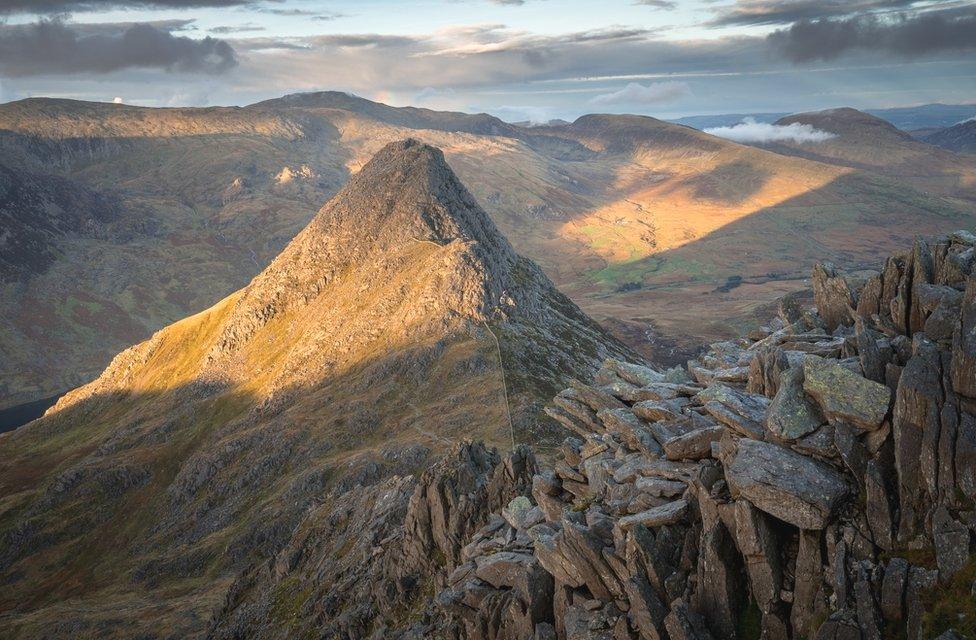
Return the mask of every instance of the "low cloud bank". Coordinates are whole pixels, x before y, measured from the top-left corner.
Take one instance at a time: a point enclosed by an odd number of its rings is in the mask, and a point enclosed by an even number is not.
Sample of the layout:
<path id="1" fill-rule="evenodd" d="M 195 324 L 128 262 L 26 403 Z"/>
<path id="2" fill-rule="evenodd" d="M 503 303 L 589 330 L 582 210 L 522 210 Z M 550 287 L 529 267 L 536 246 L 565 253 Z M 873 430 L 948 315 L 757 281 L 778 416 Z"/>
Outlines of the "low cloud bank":
<path id="1" fill-rule="evenodd" d="M 836 134 L 814 128 L 811 124 L 793 123 L 786 125 L 779 125 L 768 123 L 760 123 L 752 118 L 746 118 L 741 122 L 731 126 L 708 128 L 704 129 L 705 133 L 737 142 L 751 144 L 757 143 L 761 144 L 773 142 L 817 143 L 836 137 Z"/>
<path id="2" fill-rule="evenodd" d="M 630 83 L 620 90 L 610 93 L 599 95 L 590 100 L 590 104 L 601 106 L 653 104 L 671 101 L 690 95 L 691 91 L 687 83 L 670 81 L 643 85 L 636 83 Z"/>

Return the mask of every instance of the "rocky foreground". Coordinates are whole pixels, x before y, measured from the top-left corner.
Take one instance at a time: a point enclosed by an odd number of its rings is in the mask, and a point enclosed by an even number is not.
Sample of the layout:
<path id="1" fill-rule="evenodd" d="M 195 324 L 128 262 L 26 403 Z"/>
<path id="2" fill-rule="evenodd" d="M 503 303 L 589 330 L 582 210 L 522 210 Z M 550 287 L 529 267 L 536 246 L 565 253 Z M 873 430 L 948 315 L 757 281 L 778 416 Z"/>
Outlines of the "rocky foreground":
<path id="1" fill-rule="evenodd" d="M 971 602 L 953 618 L 924 610 L 950 607 L 953 586 L 963 590 L 962 600 L 976 598 L 971 548 L 976 519 L 976 282 L 973 271 L 975 235 L 960 233 L 916 242 L 910 253 L 889 258 L 882 271 L 856 283 L 825 263 L 813 269 L 816 310 L 805 310 L 785 299 L 778 318 L 743 340 L 716 344 L 685 372 L 662 373 L 609 360 L 590 385 L 577 384 L 558 395 L 550 414 L 578 435 L 565 440 L 556 466 L 533 477 L 531 497 L 517 498 L 473 537 L 458 558 L 437 603 L 448 612 L 455 638 L 686 639 L 760 637 L 854 638 L 967 636 L 976 628 Z"/>
<path id="2" fill-rule="evenodd" d="M 963 232 L 916 242 L 910 253 L 889 258 L 881 271 L 865 278 L 846 277 L 825 263 L 814 268 L 815 310 L 784 300 L 777 318 L 745 339 L 717 344 L 687 368 L 660 372 L 610 359 L 589 384 L 577 383 L 557 396 L 549 413 L 576 434 L 564 440 L 552 469 L 542 470 L 524 446 L 504 459 L 478 445 L 463 445 L 418 480 L 401 478 L 346 494 L 340 506 L 327 509 L 272 562 L 240 582 L 211 625 L 212 637 L 320 635 L 350 638 L 419 637 L 538 640 L 789 638 L 845 639 L 974 637 L 972 540 L 976 525 L 976 235 Z M 291 603 L 289 625 L 271 624 L 284 602 Z"/>

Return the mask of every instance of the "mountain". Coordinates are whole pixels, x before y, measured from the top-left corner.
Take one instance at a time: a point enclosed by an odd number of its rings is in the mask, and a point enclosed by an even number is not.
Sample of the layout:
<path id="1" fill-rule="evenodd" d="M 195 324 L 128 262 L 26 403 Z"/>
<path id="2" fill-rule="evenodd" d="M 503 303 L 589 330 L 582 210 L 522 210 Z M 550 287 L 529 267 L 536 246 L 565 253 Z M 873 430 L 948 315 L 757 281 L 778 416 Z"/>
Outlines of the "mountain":
<path id="1" fill-rule="evenodd" d="M 787 116 L 774 123 L 779 125 L 802 124 L 834 134 L 833 138 L 817 143 L 778 143 L 768 148 L 810 159 L 838 164 L 887 176 L 931 194 L 973 200 L 976 181 L 976 161 L 954 154 L 917 140 L 883 119 L 853 109 L 845 108 Z"/>
<path id="2" fill-rule="evenodd" d="M 935 231 L 957 228 L 976 212 L 972 199 L 919 190 L 926 185 L 946 186 L 948 168 L 919 161 L 917 184 L 863 163 L 855 167 L 825 156 L 816 161 L 729 142 L 682 126 L 638 116 L 590 115 L 568 124 L 520 128 L 487 116 L 391 107 L 338 92 L 289 96 L 241 108 L 157 109 L 40 98 L 0 105 L 0 149 L 17 170 L 55 176 L 108 199 L 128 232 L 93 238 L 69 229 L 58 238 L 57 259 L 25 280 L 0 286 L 0 325 L 5 346 L 18 357 L 0 361 L 0 408 L 50 396 L 93 379 L 117 351 L 181 317 L 199 312 L 246 284 L 310 221 L 316 209 L 388 142 L 412 136 L 442 149 L 449 164 L 521 254 L 533 259 L 565 294 L 632 347 L 663 366 L 685 361 L 710 340 L 733 337 L 753 325 L 778 296 L 800 287 L 818 256 L 850 268 L 869 263 L 906 241 L 921 227 Z M 877 227 L 886 230 L 869 246 L 856 240 Z M 35 354 L 58 354 L 55 360 Z"/>
<path id="3" fill-rule="evenodd" d="M 577 371 L 593 371 L 606 356 L 634 357 L 558 291 L 536 265 L 516 253 L 446 164 L 440 151 L 411 139 L 383 147 L 249 285 L 204 311 L 161 329 L 148 340 L 119 354 L 97 380 L 65 395 L 44 417 L 3 436 L 4 461 L 0 462 L 0 585 L 0 635 L 11 638 L 84 633 L 123 638 L 165 627 L 168 634 L 200 635 L 211 611 L 240 572 L 274 554 L 291 538 L 307 509 L 331 490 L 371 485 L 391 475 L 415 472 L 461 439 L 474 438 L 509 447 L 521 442 L 553 445 L 562 430 L 540 412 L 542 404 Z"/>
<path id="4" fill-rule="evenodd" d="M 918 131 L 939 129 L 951 126 L 976 114 L 976 104 L 947 104 L 933 103 L 919 106 L 871 109 L 864 109 L 863 112 L 884 120 L 901 130 L 914 134 Z M 783 113 L 741 113 L 694 116 L 688 116 L 672 120 L 673 122 L 690 126 L 700 129 L 734 125 L 746 118 L 752 118 L 759 122 L 772 122 L 791 114 Z"/>
<path id="5" fill-rule="evenodd" d="M 972 154 L 976 152 L 976 119 L 969 119 L 946 128 L 931 133 L 924 137 L 924 141 L 929 143 L 955 152 Z"/>

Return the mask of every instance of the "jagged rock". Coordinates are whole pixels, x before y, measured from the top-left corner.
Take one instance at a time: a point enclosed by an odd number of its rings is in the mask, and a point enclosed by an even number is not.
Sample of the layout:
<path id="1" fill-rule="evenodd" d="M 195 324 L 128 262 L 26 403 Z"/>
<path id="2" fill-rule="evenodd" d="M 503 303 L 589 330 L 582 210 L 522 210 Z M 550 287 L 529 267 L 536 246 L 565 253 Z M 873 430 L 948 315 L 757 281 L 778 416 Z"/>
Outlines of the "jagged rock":
<path id="1" fill-rule="evenodd" d="M 477 577 L 497 588 L 515 586 L 520 574 L 526 571 L 527 567 L 536 562 L 533 554 L 502 551 L 491 555 L 479 557 L 476 562 L 477 566 L 476 573 Z"/>
<path id="2" fill-rule="evenodd" d="M 927 508 L 929 492 L 937 487 L 937 464 L 932 443 L 936 442 L 941 429 L 940 414 L 943 397 L 941 362 L 937 347 L 920 334 L 914 341 L 914 355 L 907 363 L 900 377 L 893 415 L 893 426 L 896 466 L 899 482 L 900 512 L 899 537 L 904 542 L 912 540 L 917 534 Z"/>
<path id="3" fill-rule="evenodd" d="M 970 501 L 976 500 L 976 416 L 971 413 L 965 413 L 961 415 L 957 430 L 954 459 L 955 465 L 955 479 L 958 491 Z"/>
<path id="4" fill-rule="evenodd" d="M 551 471 L 545 471 L 534 476 L 532 482 L 532 495 L 537 504 L 544 514 L 547 521 L 551 522 L 560 520 L 566 505 L 558 497 L 562 492 L 562 488 L 555 474 Z"/>
<path id="5" fill-rule="evenodd" d="M 735 502 L 735 541 L 744 560 L 752 590 L 752 594 L 763 614 L 772 614 L 778 601 L 782 585 L 782 570 L 780 564 L 780 555 L 775 533 L 767 515 L 755 508 L 748 500 L 740 499 Z"/>
<path id="6" fill-rule="evenodd" d="M 641 477 L 636 480 L 636 489 L 641 492 L 649 493 L 651 496 L 669 498 L 681 495 L 687 488 L 687 484 L 683 482 L 670 480 L 654 477 Z"/>
<path id="7" fill-rule="evenodd" d="M 618 522 L 618 526 L 625 531 L 629 530 L 638 524 L 650 528 L 681 522 L 688 513 L 688 503 L 684 500 L 676 500 L 643 512 L 621 518 Z"/>
<path id="8" fill-rule="evenodd" d="M 774 444 L 742 438 L 734 457 L 726 467 L 726 476 L 734 497 L 743 496 L 759 509 L 803 529 L 823 529 L 836 509 L 848 493 L 848 488 L 841 475 L 826 465 Z"/>
<path id="9" fill-rule="evenodd" d="M 906 636 L 908 640 L 922 640 L 922 617 L 924 613 L 924 604 L 922 600 L 923 594 L 937 585 L 938 572 L 934 570 L 928 570 L 918 567 L 911 567 L 908 574 L 905 596 L 905 620 Z"/>
<path id="10" fill-rule="evenodd" d="M 764 427 L 769 406 L 769 400 L 763 396 L 745 393 L 722 384 L 715 383 L 700 393 L 697 397 L 707 411 L 716 419 L 746 437 L 762 439 L 764 434 Z"/>
<path id="11" fill-rule="evenodd" d="M 796 634 L 812 637 L 816 629 L 812 627 L 816 622 L 821 611 L 825 609 L 822 587 L 823 577 L 823 556 L 821 548 L 822 532 L 801 530 L 799 534 L 799 544 L 795 568 L 795 583 L 793 601 L 791 612 L 791 623 Z"/>
<path id="12" fill-rule="evenodd" d="M 857 620 L 849 613 L 845 611 L 841 611 L 833 614 L 824 623 L 816 633 L 816 640 L 861 640 L 861 633 L 859 629 Z"/>
<path id="13" fill-rule="evenodd" d="M 815 399 L 828 420 L 842 420 L 866 430 L 871 430 L 879 428 L 887 414 L 891 401 L 891 391 L 885 386 L 862 377 L 835 362 L 815 356 L 808 356 L 804 361 L 804 391 Z"/>
<path id="14" fill-rule="evenodd" d="M 628 579 L 624 584 L 630 608 L 628 614 L 643 640 L 662 640 L 667 637 L 664 634 L 664 620 L 669 610 L 651 586 L 643 572 L 637 572 Z"/>
<path id="15" fill-rule="evenodd" d="M 861 633 L 862 640 L 881 640 L 883 624 L 873 592 L 870 576 L 867 569 L 862 565 L 858 567 L 857 578 L 854 585 L 857 618 Z"/>
<path id="16" fill-rule="evenodd" d="M 726 639 L 736 638 L 736 627 L 740 613 L 744 610 L 748 594 L 748 590 L 742 579 L 742 567 L 732 537 L 722 523 L 717 523 L 711 530 L 703 532 L 700 544 L 697 571 L 698 590 L 695 595 L 694 608 L 705 617 L 708 626 L 715 637 Z"/>
<path id="17" fill-rule="evenodd" d="M 858 430 L 844 422 L 837 422 L 834 426 L 834 444 L 837 451 L 859 486 L 863 489 L 865 484 L 864 477 L 866 471 L 868 459 L 868 452 L 859 436 Z"/>
<path id="18" fill-rule="evenodd" d="M 665 626 L 669 640 L 713 640 L 713 637 L 701 616 L 690 608 L 683 600 L 679 599 L 671 603 L 671 607 L 665 619 Z"/>
<path id="19" fill-rule="evenodd" d="M 803 390 L 803 371 L 800 367 L 786 370 L 781 376 L 778 390 L 769 407 L 766 425 L 772 435 L 782 440 L 795 440 L 810 434 L 826 422 L 817 404 L 809 399 Z"/>
<path id="20" fill-rule="evenodd" d="M 603 366 L 617 374 L 622 379 L 638 387 L 644 387 L 656 383 L 665 381 L 665 375 L 645 366 L 628 363 L 613 359 L 606 359 Z"/>
<path id="21" fill-rule="evenodd" d="M 944 505 L 938 508 L 933 516 L 932 527 L 934 545 L 939 571 L 940 580 L 947 582 L 957 573 L 964 568 L 969 559 L 970 533 L 966 526 L 953 519 Z"/>
<path id="22" fill-rule="evenodd" d="M 636 403 L 631 407 L 631 411 L 638 417 L 650 422 L 666 420 L 672 420 L 677 421 L 682 419 L 682 408 L 688 404 L 687 400 L 683 398 L 675 398 L 670 400 L 646 400 Z"/>
<path id="23" fill-rule="evenodd" d="M 954 330 L 952 338 L 952 354 L 951 377 L 953 390 L 958 394 L 971 398 L 976 398 L 976 273 L 968 278 L 965 292 L 961 305 L 960 319 Z"/>
<path id="24" fill-rule="evenodd" d="M 662 445 L 666 458 L 673 461 L 688 460 L 697 460 L 711 456 L 711 443 L 719 441 L 725 431 L 725 427 L 713 426 L 693 430 L 669 439 Z"/>
<path id="25" fill-rule="evenodd" d="M 895 557 L 889 561 L 885 568 L 881 591 L 880 604 L 884 616 L 888 621 L 897 622 L 902 621 L 904 614 L 904 600 L 910 565 L 905 559 Z"/>
<path id="26" fill-rule="evenodd" d="M 838 274 L 837 270 L 830 262 L 818 263 L 814 265 L 811 281 L 814 293 L 814 301 L 818 314 L 830 332 L 840 325 L 848 325 L 853 322 L 855 301 L 852 291 L 845 278 Z"/>
<path id="27" fill-rule="evenodd" d="M 878 461 L 870 460 L 867 464 L 864 477 L 865 495 L 865 512 L 874 542 L 882 549 L 890 551 L 893 547 L 893 528 L 894 524 L 891 498 L 889 494 L 889 488 L 880 468 Z"/>

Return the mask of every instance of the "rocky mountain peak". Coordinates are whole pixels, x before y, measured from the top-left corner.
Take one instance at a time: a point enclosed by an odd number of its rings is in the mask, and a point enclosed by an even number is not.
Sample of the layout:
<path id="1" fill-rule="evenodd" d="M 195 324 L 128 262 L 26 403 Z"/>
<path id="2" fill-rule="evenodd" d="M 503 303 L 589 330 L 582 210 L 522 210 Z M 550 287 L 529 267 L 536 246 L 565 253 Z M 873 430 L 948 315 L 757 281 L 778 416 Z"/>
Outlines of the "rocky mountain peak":
<path id="1" fill-rule="evenodd" d="M 430 241 L 442 245 L 457 241 L 478 243 L 486 254 L 492 254 L 497 259 L 512 261 L 515 253 L 490 219 L 450 168 L 440 150 L 414 139 L 407 139 L 389 144 L 378 152 L 334 199 L 321 210 L 311 225 L 311 233 L 345 239 L 344 253 L 383 250 L 412 241 Z"/>

